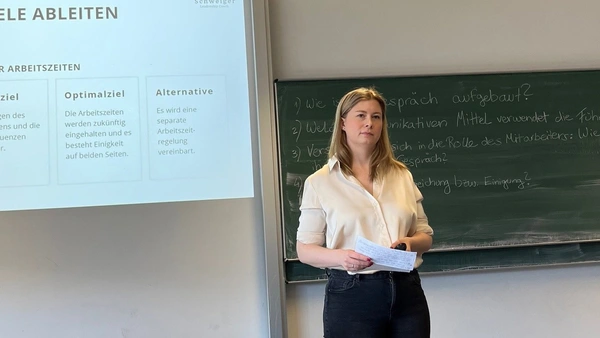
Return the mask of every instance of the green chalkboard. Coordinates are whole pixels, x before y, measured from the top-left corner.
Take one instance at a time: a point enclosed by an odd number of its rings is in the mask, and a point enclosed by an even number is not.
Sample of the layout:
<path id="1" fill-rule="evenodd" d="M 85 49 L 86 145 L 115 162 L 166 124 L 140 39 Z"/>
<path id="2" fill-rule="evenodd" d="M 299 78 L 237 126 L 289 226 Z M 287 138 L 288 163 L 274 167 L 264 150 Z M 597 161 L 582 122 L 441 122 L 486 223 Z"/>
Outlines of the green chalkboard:
<path id="1" fill-rule="evenodd" d="M 276 81 L 277 118 L 284 253 L 289 264 L 287 278 L 292 280 L 310 270 L 296 263 L 295 240 L 302 189 L 305 178 L 326 163 L 336 104 L 344 93 L 359 86 L 373 86 L 383 94 L 387 101 L 388 129 L 397 158 L 408 165 L 425 198 L 424 207 L 435 233 L 433 251 L 428 254 L 432 263 L 425 262 L 421 270 L 448 270 L 444 258 L 464 263 L 464 267 L 452 265 L 454 270 L 490 267 L 485 258 L 478 258 L 479 252 L 498 252 L 508 257 L 509 264 L 517 267 L 527 245 L 532 250 L 550 245 L 600 241 L 600 94 L 600 71 L 571 71 L 567 72 L 549 72 L 373 78 L 303 81 Z M 592 252 L 577 259 L 566 259 L 569 263 L 597 259 L 592 247 Z M 557 263 L 548 257 L 531 258 L 536 265 Z"/>

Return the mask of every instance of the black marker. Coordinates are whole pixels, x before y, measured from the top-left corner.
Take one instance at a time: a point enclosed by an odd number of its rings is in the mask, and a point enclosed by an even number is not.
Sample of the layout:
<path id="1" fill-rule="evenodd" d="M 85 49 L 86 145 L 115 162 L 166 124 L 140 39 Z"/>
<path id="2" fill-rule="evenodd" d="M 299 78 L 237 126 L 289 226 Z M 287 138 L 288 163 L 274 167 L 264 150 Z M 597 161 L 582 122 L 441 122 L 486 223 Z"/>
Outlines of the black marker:
<path id="1" fill-rule="evenodd" d="M 401 250 L 405 251 L 407 248 L 407 247 L 406 243 L 401 243 L 397 245 L 394 249 Z"/>

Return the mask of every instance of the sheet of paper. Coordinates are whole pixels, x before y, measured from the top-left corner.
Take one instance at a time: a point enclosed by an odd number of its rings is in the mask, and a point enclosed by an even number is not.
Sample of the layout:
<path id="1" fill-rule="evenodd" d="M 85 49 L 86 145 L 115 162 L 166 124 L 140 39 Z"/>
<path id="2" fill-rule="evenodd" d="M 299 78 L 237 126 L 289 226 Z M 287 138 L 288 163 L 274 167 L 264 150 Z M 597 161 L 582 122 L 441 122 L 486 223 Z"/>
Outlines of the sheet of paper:
<path id="1" fill-rule="evenodd" d="M 416 252 L 410 252 L 384 247 L 370 241 L 362 237 L 359 237 L 356 242 L 355 251 L 371 258 L 374 264 L 365 270 L 381 270 L 390 271 L 409 272 L 413 270 L 416 258 Z"/>

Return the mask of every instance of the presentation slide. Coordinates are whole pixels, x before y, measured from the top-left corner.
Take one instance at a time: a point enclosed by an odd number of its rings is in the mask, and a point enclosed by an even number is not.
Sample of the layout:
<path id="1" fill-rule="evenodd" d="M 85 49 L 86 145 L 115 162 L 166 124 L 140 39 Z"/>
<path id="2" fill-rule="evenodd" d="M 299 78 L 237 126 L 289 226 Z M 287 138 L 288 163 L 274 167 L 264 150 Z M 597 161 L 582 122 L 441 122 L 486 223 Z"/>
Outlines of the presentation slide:
<path id="1" fill-rule="evenodd" d="M 92 1 L 4 0 L 0 6 L 0 30 L 2 37 L 2 56 L 0 60 L 0 211 L 237 198 L 253 197 L 253 183 L 249 91 L 249 66 L 247 33 L 243 0 L 165 0 Z"/>

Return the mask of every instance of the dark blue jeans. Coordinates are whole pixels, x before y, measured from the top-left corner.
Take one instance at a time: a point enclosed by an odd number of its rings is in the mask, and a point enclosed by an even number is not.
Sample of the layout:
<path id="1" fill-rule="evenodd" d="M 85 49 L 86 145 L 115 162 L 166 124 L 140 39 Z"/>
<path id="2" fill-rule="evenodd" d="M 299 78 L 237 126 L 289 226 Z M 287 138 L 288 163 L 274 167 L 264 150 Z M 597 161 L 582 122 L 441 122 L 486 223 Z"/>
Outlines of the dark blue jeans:
<path id="1" fill-rule="evenodd" d="M 326 286 L 323 316 L 325 338 L 430 338 L 430 317 L 427 302 L 421 284 L 420 278 L 416 269 L 409 273 L 387 272 L 382 271 L 369 275 L 365 274 L 349 275 L 346 271 L 327 269 L 328 280 Z"/>

